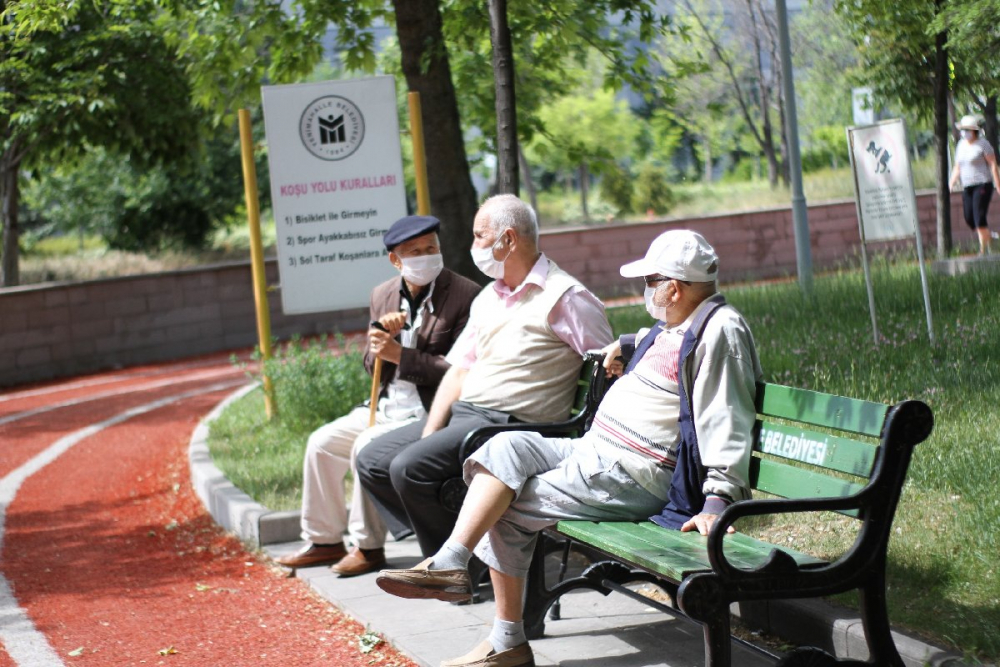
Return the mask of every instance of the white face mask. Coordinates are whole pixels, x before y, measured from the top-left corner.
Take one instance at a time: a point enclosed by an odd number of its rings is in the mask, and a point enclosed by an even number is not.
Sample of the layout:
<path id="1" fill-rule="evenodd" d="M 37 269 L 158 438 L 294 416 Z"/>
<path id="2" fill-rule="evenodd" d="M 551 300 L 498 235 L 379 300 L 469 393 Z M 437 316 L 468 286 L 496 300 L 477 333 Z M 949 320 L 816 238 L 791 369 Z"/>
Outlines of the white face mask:
<path id="1" fill-rule="evenodd" d="M 969 140 L 972 135 L 972 132 L 968 130 L 961 130 L 960 133 L 962 139 Z"/>
<path id="2" fill-rule="evenodd" d="M 402 264 L 401 271 L 403 279 L 414 285 L 422 287 L 430 283 L 436 279 L 444 267 L 442 254 L 434 254 L 416 257 L 400 258 Z"/>
<path id="3" fill-rule="evenodd" d="M 657 320 L 665 320 L 666 312 L 666 306 L 658 306 L 653 304 L 653 296 L 658 287 L 646 286 L 644 290 L 644 299 L 646 309 L 650 316 Z"/>
<path id="4" fill-rule="evenodd" d="M 509 256 L 512 250 L 509 250 L 504 260 L 496 260 L 493 255 L 494 248 L 502 240 L 501 236 L 490 248 L 472 248 L 470 252 L 474 262 L 479 270 L 489 277 L 499 280 L 504 278 L 504 263 Z"/>

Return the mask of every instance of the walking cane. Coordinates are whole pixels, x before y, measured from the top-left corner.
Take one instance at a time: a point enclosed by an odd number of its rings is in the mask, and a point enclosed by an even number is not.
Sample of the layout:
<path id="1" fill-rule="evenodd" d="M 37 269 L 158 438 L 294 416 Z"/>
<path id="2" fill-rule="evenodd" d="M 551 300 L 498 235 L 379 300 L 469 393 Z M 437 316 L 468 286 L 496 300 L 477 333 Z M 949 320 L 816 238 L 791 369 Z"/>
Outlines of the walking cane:
<path id="1" fill-rule="evenodd" d="M 378 398 L 380 386 L 380 379 L 382 367 L 382 359 L 376 356 L 373 369 L 370 405 L 369 427 L 374 426 L 376 421 L 376 415 Z"/>
<path id="2" fill-rule="evenodd" d="M 370 398 L 370 405 L 369 428 L 375 425 L 377 406 L 380 384 L 382 365 L 382 359 L 376 356 L 374 364 L 372 378 L 372 384 Z M 374 320 L 370 322 L 370 327 L 388 333 L 388 330 L 379 322 Z M 403 326 L 404 330 L 410 329 L 410 324 L 408 323 Z"/>
<path id="3" fill-rule="evenodd" d="M 375 426 L 376 416 L 378 398 L 380 387 L 382 364 L 382 359 L 376 356 L 373 369 L 370 399 L 370 404 L 369 427 Z M 375 320 L 370 322 L 370 327 L 380 330 L 387 333 L 389 331 L 379 322 Z"/>

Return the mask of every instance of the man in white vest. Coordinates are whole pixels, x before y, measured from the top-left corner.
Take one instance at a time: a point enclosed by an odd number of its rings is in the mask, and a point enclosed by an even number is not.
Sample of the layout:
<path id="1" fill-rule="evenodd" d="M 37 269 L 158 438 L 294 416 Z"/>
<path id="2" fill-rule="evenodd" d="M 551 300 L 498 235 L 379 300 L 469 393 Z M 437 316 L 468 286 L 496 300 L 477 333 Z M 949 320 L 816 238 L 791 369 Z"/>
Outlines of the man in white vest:
<path id="1" fill-rule="evenodd" d="M 493 629 L 487 640 L 463 657 L 441 663 L 445 667 L 529 667 L 535 664 L 523 627 L 523 589 L 538 533 L 564 519 L 599 521 L 633 521 L 647 519 L 667 528 L 707 534 L 720 512 L 730 503 L 749 498 L 748 483 L 755 412 L 756 383 L 762 375 L 752 335 L 745 319 L 716 292 L 718 257 L 702 235 L 686 230 L 670 230 L 657 237 L 644 258 L 621 267 L 622 276 L 644 278 L 646 307 L 657 323 L 637 336 L 626 336 L 605 348 L 608 371 L 619 356 L 629 363 L 623 376 L 606 392 L 589 431 L 580 439 L 551 439 L 532 432 L 510 431 L 493 437 L 464 463 L 464 476 L 470 487 L 453 533 L 438 552 L 410 570 L 382 570 L 376 582 L 385 591 L 401 597 L 463 601 L 472 597 L 468 564 L 473 552 L 490 568 L 496 605 Z"/>
<path id="2" fill-rule="evenodd" d="M 357 457 L 358 478 L 397 539 L 415 532 L 424 556 L 437 552 L 452 531 L 457 515 L 442 505 L 438 495 L 444 482 L 463 474 L 457 451 L 467 433 L 481 426 L 513 422 L 549 422 L 563 420 L 569 416 L 584 353 L 605 347 L 613 338 L 602 303 L 577 280 L 559 268 L 538 249 L 538 223 L 533 209 L 514 195 L 497 195 L 487 200 L 478 211 L 474 223 L 473 258 L 482 272 L 494 279 L 474 300 L 467 326 L 445 359 L 452 365 L 441 381 L 427 418 L 376 438 Z"/>

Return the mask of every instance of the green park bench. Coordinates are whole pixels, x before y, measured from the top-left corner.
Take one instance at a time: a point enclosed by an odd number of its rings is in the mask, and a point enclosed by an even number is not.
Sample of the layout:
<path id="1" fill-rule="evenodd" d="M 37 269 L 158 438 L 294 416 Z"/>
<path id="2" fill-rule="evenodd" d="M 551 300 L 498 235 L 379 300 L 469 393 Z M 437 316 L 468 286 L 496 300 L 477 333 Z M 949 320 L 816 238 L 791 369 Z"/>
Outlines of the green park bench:
<path id="1" fill-rule="evenodd" d="M 820 597 L 858 589 L 870 662 L 839 661 L 818 648 L 797 648 L 778 663 L 784 667 L 818 667 L 837 665 L 904 666 L 891 637 L 885 597 L 887 548 L 893 519 L 914 447 L 931 435 L 933 416 L 928 405 L 914 400 L 888 405 L 768 383 L 759 383 L 750 480 L 755 498 L 732 504 L 720 515 L 708 536 L 664 529 L 648 521 L 614 522 L 561 521 L 545 533 L 546 546 L 537 549 L 528 578 L 524 620 L 529 639 L 543 636 L 547 611 L 558 617 L 559 597 L 568 592 L 586 587 L 607 594 L 616 590 L 668 613 L 697 621 L 704 627 L 706 667 L 731 665 L 730 604 L 736 602 Z M 822 511 L 836 512 L 860 521 L 854 544 L 832 563 L 726 529 L 742 517 L 792 513 L 819 518 Z M 511 424 L 471 432 L 463 447 L 463 458 L 499 431 L 532 429 L 554 437 L 576 437 L 588 428 L 606 385 L 600 355 L 592 354 L 585 359 L 574 417 L 559 424 Z M 669 594 L 670 606 L 626 588 L 626 582 L 654 582 Z M 547 586 L 545 558 L 555 544 L 564 547 L 559 581 Z M 565 579 L 566 563 L 571 547 L 587 555 L 592 563 L 577 576 Z"/>

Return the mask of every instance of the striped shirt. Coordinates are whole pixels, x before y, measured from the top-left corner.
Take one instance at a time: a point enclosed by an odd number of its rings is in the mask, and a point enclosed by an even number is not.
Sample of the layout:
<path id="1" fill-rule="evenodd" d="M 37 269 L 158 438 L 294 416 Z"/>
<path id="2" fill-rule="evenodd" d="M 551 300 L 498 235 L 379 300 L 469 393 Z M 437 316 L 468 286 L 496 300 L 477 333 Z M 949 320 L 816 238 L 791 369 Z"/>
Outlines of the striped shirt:
<path id="1" fill-rule="evenodd" d="M 962 186 L 967 188 L 973 186 L 992 182 L 991 170 L 986 160 L 986 156 L 991 156 L 995 153 L 987 140 L 980 137 L 971 143 L 965 139 L 959 140 L 955 154 L 955 163 L 959 166 L 959 170 Z"/>
<path id="2" fill-rule="evenodd" d="M 632 371 L 619 379 L 611 388 L 601 403 L 588 436 L 602 443 L 637 454 L 662 466 L 674 467 L 679 434 L 678 422 L 680 403 L 678 380 L 679 353 L 686 327 L 682 326 L 661 332 L 647 352 Z"/>

